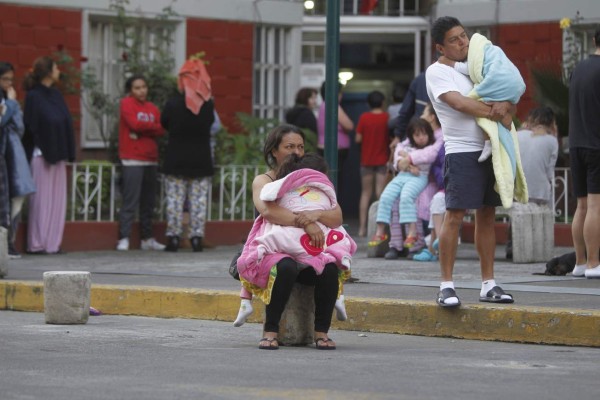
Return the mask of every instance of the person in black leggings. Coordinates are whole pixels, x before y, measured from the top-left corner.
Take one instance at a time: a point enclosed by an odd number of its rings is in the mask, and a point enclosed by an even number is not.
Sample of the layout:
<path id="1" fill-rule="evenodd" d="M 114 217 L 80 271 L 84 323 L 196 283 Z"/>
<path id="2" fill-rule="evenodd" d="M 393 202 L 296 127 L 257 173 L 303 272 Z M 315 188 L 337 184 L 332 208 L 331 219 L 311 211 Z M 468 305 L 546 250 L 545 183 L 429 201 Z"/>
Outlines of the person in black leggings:
<path id="1" fill-rule="evenodd" d="M 314 286 L 315 313 L 314 332 L 328 332 L 331 324 L 332 315 L 337 297 L 338 289 L 338 271 L 337 266 L 333 263 L 327 264 L 321 275 L 316 275 L 315 270 L 310 267 L 302 268 L 297 262 L 290 258 L 284 258 L 277 265 L 277 276 L 271 294 L 271 302 L 266 307 L 266 317 L 264 325 L 265 332 L 278 332 L 280 319 L 291 293 L 292 288 L 296 282 L 309 286 Z"/>

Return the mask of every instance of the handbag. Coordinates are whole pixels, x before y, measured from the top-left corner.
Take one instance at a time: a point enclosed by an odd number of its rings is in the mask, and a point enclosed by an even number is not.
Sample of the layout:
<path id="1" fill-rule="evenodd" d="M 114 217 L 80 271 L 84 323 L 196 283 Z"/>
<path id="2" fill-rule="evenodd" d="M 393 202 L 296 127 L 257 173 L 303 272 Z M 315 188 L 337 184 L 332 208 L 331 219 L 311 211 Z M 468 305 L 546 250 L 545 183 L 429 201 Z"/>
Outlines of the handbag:
<path id="1" fill-rule="evenodd" d="M 237 262 L 242 253 L 242 249 L 238 250 L 240 251 L 237 251 L 232 260 L 229 266 L 229 274 L 235 279 L 239 281 L 240 280 L 240 276 L 237 267 Z"/>

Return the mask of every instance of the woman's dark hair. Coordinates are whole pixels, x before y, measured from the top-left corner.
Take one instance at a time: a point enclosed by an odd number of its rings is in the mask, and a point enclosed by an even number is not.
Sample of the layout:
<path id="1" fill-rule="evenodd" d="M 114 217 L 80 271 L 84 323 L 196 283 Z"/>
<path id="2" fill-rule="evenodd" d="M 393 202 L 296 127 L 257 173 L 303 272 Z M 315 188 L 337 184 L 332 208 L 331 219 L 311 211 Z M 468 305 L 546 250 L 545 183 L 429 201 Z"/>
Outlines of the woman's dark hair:
<path id="1" fill-rule="evenodd" d="M 133 82 L 135 82 L 137 80 L 143 80 L 147 85 L 147 81 L 146 79 L 143 75 L 139 74 L 135 74 L 128 78 L 125 83 L 125 89 L 126 93 L 130 93 L 132 88 Z"/>
<path id="2" fill-rule="evenodd" d="M 296 95 L 295 104 L 300 105 L 308 106 L 309 99 L 314 95 L 317 94 L 317 90 L 313 88 L 301 88 L 297 93 Z"/>
<path id="3" fill-rule="evenodd" d="M 537 125 L 541 125 L 549 127 L 552 127 L 555 122 L 555 114 L 553 110 L 549 107 L 539 107 L 531 110 L 528 116 L 528 122 L 530 127 Z"/>
<path id="4" fill-rule="evenodd" d="M 381 108 L 385 99 L 385 97 L 383 93 L 379 91 L 376 90 L 369 93 L 367 98 L 367 102 L 369 105 L 370 109 L 377 108 Z"/>
<path id="5" fill-rule="evenodd" d="M 277 170 L 276 175 L 276 179 L 280 179 L 297 170 L 306 168 L 311 169 L 327 174 L 328 170 L 328 166 L 324 158 L 317 154 L 312 152 L 310 153 L 306 153 L 303 157 L 296 154 L 291 154 L 287 156 Z"/>
<path id="6" fill-rule="evenodd" d="M 43 56 L 38 58 L 34 61 L 32 71 L 27 74 L 24 79 L 23 86 L 26 91 L 30 90 L 34 86 L 41 83 L 42 80 L 47 77 L 53 72 L 53 68 L 56 63 L 51 57 L 47 56 Z"/>
<path id="7" fill-rule="evenodd" d="M 413 117 L 409 123 L 407 127 L 407 136 L 410 142 L 412 147 L 418 147 L 414 139 L 414 135 L 417 131 L 421 130 L 425 132 L 428 137 L 428 141 L 426 146 L 433 144 L 435 140 L 433 131 L 431 125 L 426 121 L 422 119 L 417 117 Z"/>
<path id="8" fill-rule="evenodd" d="M 273 150 L 278 148 L 284 136 L 288 134 L 293 133 L 300 135 L 305 142 L 305 136 L 301 129 L 294 125 L 288 124 L 283 124 L 276 127 L 270 131 L 265 141 L 263 151 L 263 155 L 266 163 L 270 168 L 275 169 L 277 168 L 277 163 L 272 153 Z"/>
<path id="9" fill-rule="evenodd" d="M 14 68 L 13 65 L 8 62 L 2 61 L 0 61 L 0 77 L 7 73 L 8 72 L 14 72 Z M 6 99 L 7 97 L 7 93 L 2 89 L 0 89 L 0 98 L 2 98 Z"/>
<path id="10" fill-rule="evenodd" d="M 457 18 L 449 16 L 445 16 L 437 19 L 433 24 L 431 32 L 432 38 L 434 43 L 438 44 L 443 45 L 446 32 L 453 28 L 457 26 L 463 26 Z"/>
<path id="11" fill-rule="evenodd" d="M 320 94 L 322 98 L 324 102 L 325 100 L 326 82 L 324 81 L 321 86 L 320 93 Z M 342 92 L 343 86 L 340 82 L 337 82 L 338 92 L 338 94 Z"/>
<path id="12" fill-rule="evenodd" d="M 14 72 L 14 68 L 12 64 L 8 62 L 4 61 L 0 61 L 0 76 L 1 76 L 8 72 Z"/>

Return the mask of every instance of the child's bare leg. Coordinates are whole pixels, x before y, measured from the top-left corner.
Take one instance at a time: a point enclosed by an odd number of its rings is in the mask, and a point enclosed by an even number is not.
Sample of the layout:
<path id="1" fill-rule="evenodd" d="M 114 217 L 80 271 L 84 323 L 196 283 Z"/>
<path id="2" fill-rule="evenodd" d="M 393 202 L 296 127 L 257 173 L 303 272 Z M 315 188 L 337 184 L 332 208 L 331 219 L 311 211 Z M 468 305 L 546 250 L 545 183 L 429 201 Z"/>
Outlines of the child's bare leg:
<path id="1" fill-rule="evenodd" d="M 367 171 L 361 178 L 362 189 L 361 194 L 359 205 L 359 228 L 358 235 L 362 237 L 366 236 L 367 232 L 367 217 L 369 205 L 373 190 L 374 175 L 371 171 Z"/>

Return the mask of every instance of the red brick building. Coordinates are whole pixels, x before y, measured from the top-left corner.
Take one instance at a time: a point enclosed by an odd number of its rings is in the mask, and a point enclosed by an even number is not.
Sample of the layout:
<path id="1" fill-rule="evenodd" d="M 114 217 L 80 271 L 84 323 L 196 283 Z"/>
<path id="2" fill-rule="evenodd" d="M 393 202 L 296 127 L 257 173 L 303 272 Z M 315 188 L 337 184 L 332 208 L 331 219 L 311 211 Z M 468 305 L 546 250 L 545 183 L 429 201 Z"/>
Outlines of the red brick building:
<path id="1" fill-rule="evenodd" d="M 295 54 L 300 52 L 299 33 L 302 20 L 302 7 L 300 3 L 281 0 L 272 0 L 259 4 L 250 0 L 230 0 L 226 2 L 180 0 L 172 4 L 177 15 L 165 22 L 174 26 L 173 55 L 178 67 L 189 55 L 204 51 L 208 62 L 218 111 L 225 125 L 231 127 L 237 112 L 253 113 L 262 117 L 282 117 L 284 108 L 291 104 L 299 81 L 294 65 Z M 105 81 L 106 89 L 116 91 L 110 84 L 117 80 L 115 71 L 111 71 L 121 53 L 115 48 L 115 33 L 111 31 L 116 13 L 109 8 L 109 2 L 85 0 L 72 1 L 62 0 L 56 1 L 17 0 L 0 2 L 0 60 L 11 62 L 16 68 L 17 88 L 37 57 L 53 54 L 61 48 L 83 66 L 95 65 L 100 79 Z M 75 118 L 79 153 L 77 158 L 95 158 L 97 149 L 104 147 L 82 108 L 80 96 L 67 96 L 68 104 Z M 130 1 L 131 16 L 148 22 L 148 41 L 152 40 L 152 31 L 157 25 L 156 17 L 171 1 L 163 0 L 137 1 Z M 279 105 L 270 105 L 271 92 L 276 87 L 280 90 Z M 274 43 L 285 47 L 283 54 L 268 54 Z M 268 71 L 280 68 L 286 74 L 277 81 Z M 293 37 L 298 37 L 298 46 L 292 46 Z M 20 89 L 19 98 L 25 97 Z"/>

